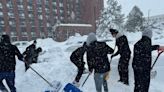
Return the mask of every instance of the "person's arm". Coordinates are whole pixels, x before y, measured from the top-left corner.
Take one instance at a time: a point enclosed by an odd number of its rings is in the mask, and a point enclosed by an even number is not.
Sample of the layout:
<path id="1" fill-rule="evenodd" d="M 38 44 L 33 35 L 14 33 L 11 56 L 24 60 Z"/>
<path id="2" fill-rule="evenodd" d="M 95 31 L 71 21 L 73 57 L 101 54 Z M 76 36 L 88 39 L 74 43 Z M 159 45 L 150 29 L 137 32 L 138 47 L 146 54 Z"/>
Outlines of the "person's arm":
<path id="1" fill-rule="evenodd" d="M 107 45 L 105 46 L 108 53 L 108 54 L 112 54 L 114 51 L 112 48 Z"/>
<path id="2" fill-rule="evenodd" d="M 157 50 L 161 47 L 158 45 L 152 45 L 151 48 L 152 52 L 153 50 Z"/>
<path id="3" fill-rule="evenodd" d="M 91 73 L 93 70 L 93 59 L 90 55 L 89 56 L 87 52 L 87 62 L 89 70 Z"/>
<path id="4" fill-rule="evenodd" d="M 23 61 L 23 56 L 20 52 L 16 46 L 15 47 L 15 53 L 17 56 L 19 60 Z"/>
<path id="5" fill-rule="evenodd" d="M 118 43 L 120 44 L 116 45 L 118 49 L 116 52 L 116 53 L 113 54 L 112 57 L 117 56 L 119 54 L 120 54 L 122 47 L 123 43 Z"/>

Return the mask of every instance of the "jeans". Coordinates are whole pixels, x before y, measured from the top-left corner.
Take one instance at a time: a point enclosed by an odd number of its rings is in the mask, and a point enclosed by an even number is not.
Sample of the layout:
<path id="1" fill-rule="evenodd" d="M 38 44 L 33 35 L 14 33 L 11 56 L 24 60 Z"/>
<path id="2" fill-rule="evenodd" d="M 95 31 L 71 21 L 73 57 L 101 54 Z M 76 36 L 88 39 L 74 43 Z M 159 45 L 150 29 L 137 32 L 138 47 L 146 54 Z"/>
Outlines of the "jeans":
<path id="1" fill-rule="evenodd" d="M 2 82 L 3 79 L 5 79 L 7 84 L 10 89 L 11 92 L 16 92 L 15 83 L 15 72 L 0 72 L 0 90 L 7 90 Z"/>
<path id="2" fill-rule="evenodd" d="M 108 87 L 106 79 L 105 81 L 106 73 L 95 73 L 94 76 L 95 84 L 97 92 L 102 92 L 102 85 L 104 88 L 104 92 L 108 92 Z"/>

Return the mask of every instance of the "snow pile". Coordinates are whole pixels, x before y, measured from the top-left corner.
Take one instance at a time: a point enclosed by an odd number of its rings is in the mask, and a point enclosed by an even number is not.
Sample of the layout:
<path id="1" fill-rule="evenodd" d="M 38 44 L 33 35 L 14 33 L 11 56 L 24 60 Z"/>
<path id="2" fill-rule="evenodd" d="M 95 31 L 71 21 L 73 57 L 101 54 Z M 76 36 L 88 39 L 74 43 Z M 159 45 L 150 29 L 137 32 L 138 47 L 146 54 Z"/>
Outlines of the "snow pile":
<path id="1" fill-rule="evenodd" d="M 85 41 L 87 36 L 82 36 L 78 35 L 80 36 L 70 37 L 67 41 L 63 42 L 56 42 L 49 38 L 47 39 L 38 39 L 37 42 L 38 42 L 37 47 L 42 47 L 44 53 L 41 53 L 41 54 L 38 59 L 39 63 L 30 65 L 45 78 L 50 82 L 55 81 L 53 80 L 61 81 L 63 87 L 68 83 L 72 82 L 74 79 L 76 75 L 77 71 L 76 67 L 71 63 L 69 58 L 72 51 L 79 46 L 81 46 L 84 41 Z M 17 61 L 16 70 L 16 81 L 15 79 L 16 84 L 17 92 L 44 92 L 44 91 L 49 85 L 34 72 L 30 69 L 26 72 L 24 72 L 25 68 L 24 67 L 24 63 L 20 61 Z M 134 84 L 133 71 L 131 66 L 132 60 L 130 63 L 129 70 L 130 82 L 130 86 L 126 86 L 118 82 L 117 82 L 119 78 L 117 68 L 119 55 L 112 60 L 112 62 L 110 76 L 108 83 L 109 92 L 133 92 Z M 164 53 L 159 59 L 157 63 L 154 68 L 157 72 L 157 76 L 156 78 L 151 80 L 150 92 L 163 92 L 164 85 L 163 81 L 164 81 L 163 77 L 164 75 L 163 73 L 164 69 L 164 61 L 163 63 L 164 57 Z M 92 74 L 87 81 L 83 88 L 80 88 L 85 92 L 96 92 L 93 78 L 93 74 Z M 141 33 L 126 33 L 127 36 L 130 44 L 131 50 L 132 52 L 133 50 L 133 45 L 140 39 L 141 35 Z M 164 39 L 156 39 L 158 40 L 153 40 L 153 44 L 163 44 L 164 46 Z M 115 42 L 113 41 L 107 41 L 108 45 L 114 48 Z M 84 74 L 81 80 L 81 84 L 83 82 L 87 75 L 86 74 Z M 157 52 L 153 52 L 153 60 L 154 60 L 157 54 Z"/>

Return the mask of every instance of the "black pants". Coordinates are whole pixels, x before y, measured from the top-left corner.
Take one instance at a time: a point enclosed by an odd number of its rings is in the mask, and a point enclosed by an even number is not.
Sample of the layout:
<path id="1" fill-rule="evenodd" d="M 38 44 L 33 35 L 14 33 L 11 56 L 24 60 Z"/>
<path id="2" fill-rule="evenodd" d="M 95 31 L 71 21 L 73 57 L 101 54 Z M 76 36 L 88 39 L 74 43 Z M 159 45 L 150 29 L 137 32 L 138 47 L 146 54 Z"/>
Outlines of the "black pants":
<path id="1" fill-rule="evenodd" d="M 129 64 L 130 56 L 126 56 L 126 57 L 121 56 L 119 62 L 118 66 L 118 70 L 120 78 L 120 81 L 125 83 L 126 84 L 130 83 L 129 82 L 128 68 Z"/>
<path id="2" fill-rule="evenodd" d="M 78 82 L 79 82 L 80 79 L 82 75 L 85 68 L 84 69 L 85 62 L 79 61 L 79 63 L 74 64 L 77 66 L 78 70 L 78 72 L 75 78 L 75 81 Z"/>
<path id="3" fill-rule="evenodd" d="M 148 92 L 149 91 L 150 79 L 150 71 L 151 70 L 147 69 L 148 70 L 144 69 L 145 67 L 141 69 L 133 68 L 134 72 L 135 85 L 134 92 Z"/>
<path id="4" fill-rule="evenodd" d="M 5 79 L 7 84 L 10 89 L 11 92 L 16 92 L 15 83 L 15 72 L 0 72 L 0 90 L 7 90 L 3 83 L 2 82 L 3 79 Z"/>

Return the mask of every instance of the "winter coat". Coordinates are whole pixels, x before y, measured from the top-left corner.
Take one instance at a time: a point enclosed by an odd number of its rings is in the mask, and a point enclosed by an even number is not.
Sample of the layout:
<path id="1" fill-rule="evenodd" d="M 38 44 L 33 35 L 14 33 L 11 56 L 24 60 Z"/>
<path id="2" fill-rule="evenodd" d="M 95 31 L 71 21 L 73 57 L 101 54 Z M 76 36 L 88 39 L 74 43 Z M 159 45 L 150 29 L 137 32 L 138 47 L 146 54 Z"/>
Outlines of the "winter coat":
<path id="1" fill-rule="evenodd" d="M 110 47 L 104 42 L 101 42 L 95 41 L 91 43 L 90 44 L 87 48 L 87 61 L 89 69 L 89 71 L 92 71 L 94 68 L 95 72 L 96 73 L 104 73 L 110 70 L 110 64 L 108 59 L 107 54 L 112 54 L 114 50 Z"/>
<path id="2" fill-rule="evenodd" d="M 156 50 L 159 48 L 159 45 L 151 45 L 152 43 L 151 44 L 151 39 L 145 36 L 143 36 L 134 46 L 134 53 L 133 62 L 132 64 L 134 69 L 136 69 L 145 70 L 143 69 L 149 70 L 151 69 L 151 65 L 152 61 L 151 51 Z"/>
<path id="3" fill-rule="evenodd" d="M 31 44 L 31 45 L 27 47 L 25 52 L 23 52 L 23 53 L 26 63 L 32 63 L 33 56 L 35 52 L 36 46 L 33 44 Z"/>
<path id="4" fill-rule="evenodd" d="M 127 37 L 124 35 L 120 35 L 118 36 L 117 34 L 116 41 L 116 46 L 118 47 L 118 51 L 112 56 L 117 56 L 119 53 L 121 57 L 127 57 L 128 56 L 129 57 L 131 53 L 128 43 Z M 119 33 L 118 32 L 118 34 L 119 34 Z"/>
<path id="5" fill-rule="evenodd" d="M 32 63 L 37 63 L 38 57 L 40 52 L 42 52 L 42 48 L 40 47 L 35 50 L 34 51 L 34 56 L 33 54 L 32 58 L 33 56 Z"/>
<path id="6" fill-rule="evenodd" d="M 84 61 L 83 62 L 83 57 L 85 52 L 85 48 L 83 46 L 78 48 L 74 51 L 73 51 L 70 57 L 70 59 L 75 65 L 80 67 L 83 63 Z"/>
<path id="7" fill-rule="evenodd" d="M 17 56 L 19 60 L 23 61 L 23 56 L 15 45 L 13 45 L 10 43 L 1 43 L 0 46 L 0 71 L 3 72 L 14 72 L 15 70 L 16 61 L 15 56 Z"/>

